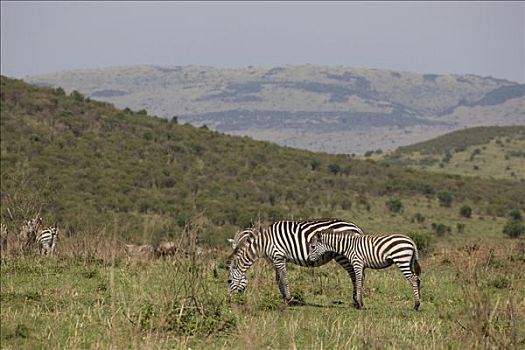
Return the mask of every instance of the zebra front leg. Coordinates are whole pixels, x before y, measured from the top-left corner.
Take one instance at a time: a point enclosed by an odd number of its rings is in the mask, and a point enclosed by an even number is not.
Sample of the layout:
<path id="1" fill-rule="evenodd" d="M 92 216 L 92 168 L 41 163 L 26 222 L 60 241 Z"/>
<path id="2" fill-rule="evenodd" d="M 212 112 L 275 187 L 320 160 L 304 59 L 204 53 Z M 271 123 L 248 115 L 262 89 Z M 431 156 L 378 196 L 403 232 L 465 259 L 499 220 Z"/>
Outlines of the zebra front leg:
<path id="1" fill-rule="evenodd" d="M 352 293 L 353 301 L 353 306 L 358 309 L 359 308 L 359 304 L 357 300 L 357 296 L 356 279 L 355 273 L 351 263 L 349 259 L 342 255 L 335 258 L 336 262 L 346 270 L 351 280 L 353 289 L 353 295 Z"/>
<path id="2" fill-rule="evenodd" d="M 358 264 L 354 264 L 353 266 L 356 279 L 356 294 L 354 300 L 354 305 L 358 304 L 357 305 L 356 308 L 361 310 L 364 306 L 362 298 L 363 278 L 364 269 L 362 265 Z"/>
<path id="3" fill-rule="evenodd" d="M 291 298 L 288 285 L 287 274 L 286 266 L 284 261 L 277 261 L 279 262 L 274 262 L 274 263 L 276 270 L 276 280 L 283 299 L 285 303 L 289 304 L 291 302 Z"/>

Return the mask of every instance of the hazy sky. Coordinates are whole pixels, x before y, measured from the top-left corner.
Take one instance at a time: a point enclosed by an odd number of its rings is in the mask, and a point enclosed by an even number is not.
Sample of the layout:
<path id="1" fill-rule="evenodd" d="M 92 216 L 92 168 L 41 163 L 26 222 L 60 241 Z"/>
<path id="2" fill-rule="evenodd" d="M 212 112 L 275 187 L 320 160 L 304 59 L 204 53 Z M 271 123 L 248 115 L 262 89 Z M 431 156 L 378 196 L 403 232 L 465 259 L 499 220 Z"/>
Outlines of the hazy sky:
<path id="1" fill-rule="evenodd" d="M 15 77 L 20 77 L 69 69 L 141 64 L 174 65 L 196 64 L 222 67 L 271 66 L 290 64 L 333 64 L 443 74 L 448 73 L 488 75 L 520 82 L 525 82 L 525 2 L 246 2 L 11 2 L 1 0 L 1 74 Z"/>

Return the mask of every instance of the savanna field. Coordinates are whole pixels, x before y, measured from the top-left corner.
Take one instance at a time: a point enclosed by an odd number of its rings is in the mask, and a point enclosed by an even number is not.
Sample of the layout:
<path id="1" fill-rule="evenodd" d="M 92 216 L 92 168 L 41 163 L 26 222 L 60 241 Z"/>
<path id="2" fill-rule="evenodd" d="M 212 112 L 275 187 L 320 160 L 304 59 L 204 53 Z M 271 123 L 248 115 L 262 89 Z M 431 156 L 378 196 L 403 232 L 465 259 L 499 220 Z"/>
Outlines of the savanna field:
<path id="1" fill-rule="evenodd" d="M 292 295 L 306 305 L 289 307 L 282 303 L 274 278 L 274 269 L 268 264 L 259 260 L 249 272 L 249 284 L 245 294 L 227 298 L 224 261 L 228 253 L 226 249 L 211 249 L 199 254 L 194 250 L 165 259 L 153 260 L 131 259 L 115 247 L 110 234 L 90 232 L 97 239 L 83 241 L 64 239 L 60 253 L 55 257 L 27 257 L 3 260 L 1 282 L 2 349 L 33 348 L 193 348 L 237 348 L 241 349 L 286 348 L 328 349 L 337 348 L 401 348 L 457 349 L 469 348 L 519 349 L 525 345 L 525 304 L 523 292 L 525 288 L 525 245 L 523 240 L 470 238 L 436 245 L 434 252 L 421 257 L 422 307 L 418 313 L 412 309 L 412 294 L 408 283 L 395 266 L 385 270 L 368 270 L 364 295 L 365 309 L 357 310 L 352 307 L 351 284 L 346 272 L 334 263 L 315 269 L 308 269 L 289 264 L 289 279 Z M 188 240 L 194 235 L 188 231 Z"/>
<path id="2" fill-rule="evenodd" d="M 487 140 L 480 144 L 478 131 L 470 131 L 458 149 L 421 150 L 384 161 L 301 151 L 243 138 L 233 137 L 149 116 L 143 111 L 117 110 L 108 104 L 92 101 L 77 93 L 66 95 L 62 89 L 39 88 L 2 77 L 1 108 L 1 218 L 9 231 L 6 248 L 3 241 L 0 283 L 1 349 L 173 349 L 525 349 L 525 240 L 523 221 L 525 202 L 523 142 L 523 128 L 509 128 L 491 132 L 482 130 Z M 395 266 L 384 270 L 367 270 L 363 299 L 365 308 L 357 311 L 352 305 L 352 286 L 347 273 L 333 262 L 313 270 L 288 264 L 291 295 L 305 305 L 287 307 L 281 300 L 272 265 L 261 259 L 248 271 L 249 285 L 244 294 L 227 297 L 226 261 L 231 251 L 225 240 L 253 222 L 331 217 L 352 221 L 368 233 L 402 233 L 411 236 L 418 246 L 421 266 L 421 310 L 414 312 L 411 286 Z M 34 248 L 21 254 L 18 231 L 23 221 L 41 214 L 46 225 L 57 223 L 60 231 L 56 255 L 39 257 Z M 130 254 L 125 244 L 158 244 L 165 239 L 176 243 L 176 253 L 165 257 Z"/>

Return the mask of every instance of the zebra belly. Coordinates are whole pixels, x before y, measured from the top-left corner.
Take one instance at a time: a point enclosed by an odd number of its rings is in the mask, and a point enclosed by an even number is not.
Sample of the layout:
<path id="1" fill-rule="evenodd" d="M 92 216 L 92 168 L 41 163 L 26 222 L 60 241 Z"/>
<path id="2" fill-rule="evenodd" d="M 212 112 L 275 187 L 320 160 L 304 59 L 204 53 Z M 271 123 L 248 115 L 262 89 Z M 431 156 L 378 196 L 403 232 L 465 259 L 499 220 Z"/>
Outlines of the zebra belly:
<path id="1" fill-rule="evenodd" d="M 287 262 L 290 262 L 300 266 L 307 267 L 318 267 L 323 265 L 333 260 L 335 255 L 332 253 L 328 253 L 326 254 L 325 254 L 315 261 L 296 259 L 289 257 L 286 258 Z"/>

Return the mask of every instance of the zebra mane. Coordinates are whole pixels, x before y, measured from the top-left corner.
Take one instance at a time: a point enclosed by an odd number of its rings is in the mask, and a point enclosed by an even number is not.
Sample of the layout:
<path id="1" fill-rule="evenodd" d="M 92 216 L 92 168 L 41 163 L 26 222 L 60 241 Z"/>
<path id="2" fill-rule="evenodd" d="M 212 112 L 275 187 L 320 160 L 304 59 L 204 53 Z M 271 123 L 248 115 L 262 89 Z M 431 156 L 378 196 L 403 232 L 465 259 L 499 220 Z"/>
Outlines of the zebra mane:
<path id="1" fill-rule="evenodd" d="M 256 235 L 257 235 L 261 232 L 256 229 L 249 229 L 239 232 L 243 234 L 237 244 L 233 251 L 229 256 L 226 261 L 225 267 L 228 269 L 238 256 L 248 247 L 252 244 L 255 239 Z M 250 234 L 246 234 L 247 230 L 252 232 Z M 236 234 L 235 240 L 238 238 Z"/>
<path id="2" fill-rule="evenodd" d="M 336 231 L 332 228 L 328 228 L 316 232 L 314 236 L 316 240 L 320 240 L 321 239 L 323 235 L 329 235 L 338 237 L 345 237 L 359 235 L 361 234 L 351 230 L 337 231 Z"/>

